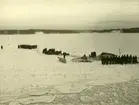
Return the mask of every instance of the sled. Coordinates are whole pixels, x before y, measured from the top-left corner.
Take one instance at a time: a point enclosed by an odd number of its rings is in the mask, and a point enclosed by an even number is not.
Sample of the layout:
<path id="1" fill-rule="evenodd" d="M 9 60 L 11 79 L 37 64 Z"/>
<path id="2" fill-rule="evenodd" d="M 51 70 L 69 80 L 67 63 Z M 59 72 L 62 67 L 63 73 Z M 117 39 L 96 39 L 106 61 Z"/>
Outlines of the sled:
<path id="1" fill-rule="evenodd" d="M 81 57 L 79 58 L 74 58 L 73 57 L 72 62 L 93 62 L 93 60 L 88 58 L 86 59 L 85 59 Z"/>
<path id="2" fill-rule="evenodd" d="M 61 57 L 58 57 L 59 61 L 63 63 L 66 63 L 66 59 Z"/>

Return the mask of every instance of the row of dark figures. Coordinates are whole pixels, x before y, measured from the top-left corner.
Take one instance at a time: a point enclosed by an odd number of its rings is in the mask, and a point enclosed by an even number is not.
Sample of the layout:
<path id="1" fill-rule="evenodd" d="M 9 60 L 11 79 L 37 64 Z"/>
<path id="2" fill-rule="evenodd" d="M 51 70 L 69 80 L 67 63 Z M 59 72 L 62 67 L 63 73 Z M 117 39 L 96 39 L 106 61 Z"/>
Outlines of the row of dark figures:
<path id="1" fill-rule="evenodd" d="M 124 55 L 120 56 L 114 56 L 108 57 L 110 56 L 105 57 L 101 57 L 101 62 L 103 65 L 114 64 L 134 64 L 138 63 L 138 62 L 137 58 L 138 60 L 137 56 L 127 55 Z"/>
<path id="2" fill-rule="evenodd" d="M 50 49 L 44 48 L 42 52 L 43 54 L 50 55 L 64 55 L 64 59 L 65 57 L 66 56 L 71 54 L 64 52 L 61 51 L 58 51 L 53 48 Z"/>
<path id="3" fill-rule="evenodd" d="M 18 49 L 37 49 L 37 45 L 28 45 L 24 44 L 22 45 L 18 45 Z"/>
<path id="4" fill-rule="evenodd" d="M 25 45 L 18 45 L 18 49 L 36 49 L 37 47 L 37 45 L 27 45 L 23 44 Z M 1 44 L 1 49 L 3 49 L 3 46 Z"/>

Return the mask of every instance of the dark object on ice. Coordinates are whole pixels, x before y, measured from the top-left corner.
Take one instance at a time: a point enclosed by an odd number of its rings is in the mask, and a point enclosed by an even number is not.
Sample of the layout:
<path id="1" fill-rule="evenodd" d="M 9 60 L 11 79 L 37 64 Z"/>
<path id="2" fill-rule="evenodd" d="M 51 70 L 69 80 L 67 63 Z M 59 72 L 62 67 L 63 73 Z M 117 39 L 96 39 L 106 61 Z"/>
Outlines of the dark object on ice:
<path id="1" fill-rule="evenodd" d="M 127 64 L 134 64 L 138 63 L 137 56 L 135 56 L 129 55 L 131 56 L 127 55 L 124 55 L 120 56 L 102 56 L 101 58 L 101 62 L 103 65 L 108 64 L 122 64 L 120 65 Z"/>
<path id="2" fill-rule="evenodd" d="M 66 54 L 66 53 L 63 53 L 63 57 L 65 60 Z"/>
<path id="3" fill-rule="evenodd" d="M 85 54 L 81 57 L 75 58 L 72 59 L 72 62 L 93 62 L 93 58 L 92 60 L 89 56 L 88 58 Z"/>
<path id="4" fill-rule="evenodd" d="M 59 61 L 63 63 L 66 63 L 67 62 L 65 58 L 58 57 Z"/>
<path id="5" fill-rule="evenodd" d="M 1 46 L 1 49 L 3 49 L 3 46 Z"/>
<path id="6" fill-rule="evenodd" d="M 57 51 L 53 48 L 47 50 L 47 48 L 44 48 L 42 52 L 43 54 L 52 55 L 62 55 L 62 51 Z"/>
<path id="7" fill-rule="evenodd" d="M 71 54 L 64 52 L 63 51 L 63 55 L 67 56 Z"/>
<path id="8" fill-rule="evenodd" d="M 55 49 L 53 48 L 51 49 L 50 49 L 45 53 L 51 55 L 55 55 Z"/>
<path id="9" fill-rule="evenodd" d="M 110 53 L 104 52 L 100 54 L 99 57 L 113 57 L 117 56 L 117 55 Z"/>
<path id="10" fill-rule="evenodd" d="M 61 55 L 62 53 L 62 51 L 55 51 L 55 55 Z"/>
<path id="11" fill-rule="evenodd" d="M 88 58 L 86 59 L 84 59 L 81 57 L 77 58 L 73 58 L 72 61 L 73 62 L 92 62 L 92 60 Z"/>
<path id="12" fill-rule="evenodd" d="M 99 61 L 100 59 L 102 63 L 103 64 L 107 64 L 111 63 L 112 64 L 116 62 L 112 61 L 113 60 L 113 58 L 114 60 L 117 55 L 111 53 L 103 52 L 98 56 Z"/>
<path id="13" fill-rule="evenodd" d="M 44 48 L 42 52 L 42 53 L 46 54 L 47 52 L 47 48 Z"/>
<path id="14" fill-rule="evenodd" d="M 81 56 L 81 58 L 86 60 L 87 58 L 88 57 L 84 54 L 82 58 Z"/>
<path id="15" fill-rule="evenodd" d="M 88 56 L 91 57 L 96 57 L 96 52 L 90 52 L 92 53 Z"/>
<path id="16" fill-rule="evenodd" d="M 133 56 L 133 64 L 134 64 L 138 63 L 137 58 L 137 56 Z"/>
<path id="17" fill-rule="evenodd" d="M 37 47 L 37 45 L 28 45 L 24 44 L 22 45 L 18 45 L 18 48 L 21 49 L 36 49 Z"/>

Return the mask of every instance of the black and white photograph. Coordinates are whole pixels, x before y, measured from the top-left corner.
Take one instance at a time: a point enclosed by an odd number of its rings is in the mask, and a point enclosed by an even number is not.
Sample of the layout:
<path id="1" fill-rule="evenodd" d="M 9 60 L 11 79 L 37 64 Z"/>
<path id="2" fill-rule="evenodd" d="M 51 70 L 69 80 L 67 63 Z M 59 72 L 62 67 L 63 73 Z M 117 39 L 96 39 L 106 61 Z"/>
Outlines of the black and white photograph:
<path id="1" fill-rule="evenodd" d="M 0 105 L 139 105 L 139 0 L 0 0 L 0 74 Z"/>

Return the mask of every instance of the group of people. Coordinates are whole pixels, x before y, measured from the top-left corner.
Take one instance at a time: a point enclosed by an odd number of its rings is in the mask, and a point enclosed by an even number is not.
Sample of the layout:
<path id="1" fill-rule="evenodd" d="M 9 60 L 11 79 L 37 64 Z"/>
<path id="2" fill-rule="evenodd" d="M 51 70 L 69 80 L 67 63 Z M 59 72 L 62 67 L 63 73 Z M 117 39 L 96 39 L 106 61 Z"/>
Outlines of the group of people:
<path id="1" fill-rule="evenodd" d="M 18 45 L 18 48 L 27 49 L 37 49 L 37 45 L 31 45 L 21 44 L 23 45 Z"/>
<path id="2" fill-rule="evenodd" d="M 43 54 L 50 55 L 63 55 L 63 59 L 64 58 L 68 55 L 71 55 L 68 53 L 64 52 L 60 51 L 62 50 L 58 51 L 53 48 L 50 49 L 44 48 L 42 51 Z"/>
<path id="3" fill-rule="evenodd" d="M 103 65 L 114 64 L 134 64 L 138 63 L 138 62 L 137 58 L 138 60 L 137 56 L 127 55 L 123 55 L 121 56 L 109 56 L 101 57 L 101 61 Z"/>
<path id="4" fill-rule="evenodd" d="M 50 49 L 44 48 L 42 52 L 43 54 L 52 55 L 62 55 L 62 51 L 56 51 L 54 48 Z"/>

